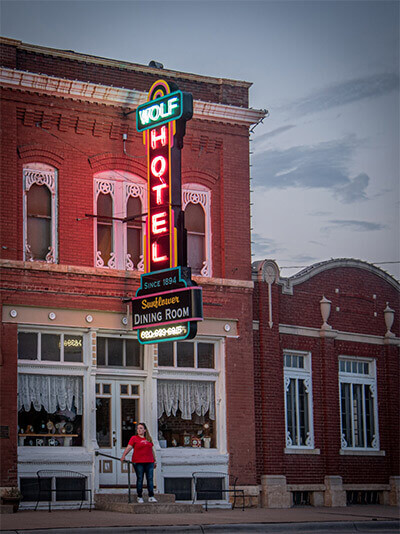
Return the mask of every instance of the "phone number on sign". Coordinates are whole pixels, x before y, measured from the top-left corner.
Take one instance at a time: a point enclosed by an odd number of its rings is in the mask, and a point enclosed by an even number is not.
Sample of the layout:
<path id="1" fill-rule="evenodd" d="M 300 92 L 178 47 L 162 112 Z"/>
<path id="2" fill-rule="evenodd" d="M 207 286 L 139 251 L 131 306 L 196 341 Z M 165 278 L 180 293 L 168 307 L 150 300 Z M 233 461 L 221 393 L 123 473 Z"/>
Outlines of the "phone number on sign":
<path id="1" fill-rule="evenodd" d="M 182 335 L 187 333 L 187 327 L 183 325 L 167 327 L 163 328 L 158 328 L 154 330 L 146 330 L 139 332 L 140 338 L 148 340 L 151 339 L 162 338 Z"/>

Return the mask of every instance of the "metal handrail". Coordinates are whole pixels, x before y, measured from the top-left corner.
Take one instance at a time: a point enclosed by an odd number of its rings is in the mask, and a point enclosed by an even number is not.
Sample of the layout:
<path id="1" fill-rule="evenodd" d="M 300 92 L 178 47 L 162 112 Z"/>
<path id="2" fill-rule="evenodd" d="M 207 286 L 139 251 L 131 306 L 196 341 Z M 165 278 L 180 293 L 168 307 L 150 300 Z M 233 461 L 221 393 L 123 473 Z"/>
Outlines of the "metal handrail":
<path id="1" fill-rule="evenodd" d="M 128 466 L 128 502 L 130 503 L 132 502 L 131 497 L 131 491 L 130 474 L 131 470 L 129 465 Z M 121 461 L 121 459 L 120 458 L 97 451 L 95 451 L 95 455 L 97 456 L 99 455 L 113 459 L 120 461 Z M 133 462 L 129 460 L 122 460 L 124 462 L 128 464 L 133 464 Z"/>

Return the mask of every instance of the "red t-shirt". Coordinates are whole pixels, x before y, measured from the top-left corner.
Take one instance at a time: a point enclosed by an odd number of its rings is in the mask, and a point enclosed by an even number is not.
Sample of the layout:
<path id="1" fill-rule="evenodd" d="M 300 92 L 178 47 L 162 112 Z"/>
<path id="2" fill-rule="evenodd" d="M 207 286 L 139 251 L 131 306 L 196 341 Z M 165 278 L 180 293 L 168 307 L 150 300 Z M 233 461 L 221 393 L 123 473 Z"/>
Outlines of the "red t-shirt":
<path id="1" fill-rule="evenodd" d="M 152 448 L 153 448 L 153 444 L 145 439 L 138 436 L 139 435 L 133 435 L 129 441 L 129 445 L 133 446 L 132 463 L 154 463 L 154 458 Z"/>

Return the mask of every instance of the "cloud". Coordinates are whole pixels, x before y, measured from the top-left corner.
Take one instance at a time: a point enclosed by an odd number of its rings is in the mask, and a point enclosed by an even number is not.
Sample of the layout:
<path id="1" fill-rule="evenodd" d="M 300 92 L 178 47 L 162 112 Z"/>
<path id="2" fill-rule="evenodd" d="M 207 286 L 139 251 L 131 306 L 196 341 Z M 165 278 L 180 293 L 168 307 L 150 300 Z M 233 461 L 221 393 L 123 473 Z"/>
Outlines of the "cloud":
<path id="1" fill-rule="evenodd" d="M 399 91 L 399 77 L 397 73 L 379 73 L 371 76 L 343 81 L 318 90 L 311 94 L 292 103 L 289 107 L 293 110 L 300 116 L 327 110 L 361 100 L 376 98 L 387 94 L 393 91 Z"/>
<path id="2" fill-rule="evenodd" d="M 297 146 L 282 150 L 274 149 L 257 152 L 253 157 L 252 177 L 254 186 L 266 189 L 285 189 L 289 187 L 293 187 L 309 189 L 313 188 L 328 189 L 344 204 L 367 199 L 366 190 L 369 184 L 370 179 L 368 175 L 363 173 L 351 178 L 349 168 L 354 151 L 360 144 L 353 135 L 344 139 L 330 141 L 308 146 L 307 145 Z"/>
<path id="3" fill-rule="evenodd" d="M 344 229 L 357 232 L 366 232 L 377 231 L 385 229 L 386 225 L 378 223 L 368 221 L 352 220 L 346 220 L 334 219 L 328 221 L 329 225 L 322 228 L 321 229 L 322 232 L 328 232 L 331 230 L 340 229 Z"/>
<path id="4" fill-rule="evenodd" d="M 263 134 L 259 136 L 254 138 L 254 143 L 258 143 L 267 139 L 274 137 L 294 128 L 295 128 L 295 125 L 292 124 L 288 125 L 282 126 Z"/>
<path id="5" fill-rule="evenodd" d="M 276 253 L 283 250 L 277 243 L 274 239 L 266 238 L 256 233 L 252 233 L 252 253 L 255 258 L 265 258 L 270 257 Z"/>

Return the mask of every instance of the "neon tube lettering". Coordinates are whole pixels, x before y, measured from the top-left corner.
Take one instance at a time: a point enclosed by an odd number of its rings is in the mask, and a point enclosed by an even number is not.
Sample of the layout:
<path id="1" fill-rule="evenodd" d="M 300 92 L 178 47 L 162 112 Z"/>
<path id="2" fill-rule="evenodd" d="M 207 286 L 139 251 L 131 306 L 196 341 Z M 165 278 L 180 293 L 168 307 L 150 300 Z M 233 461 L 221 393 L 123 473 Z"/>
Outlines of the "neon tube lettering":
<path id="1" fill-rule="evenodd" d="M 152 160 L 151 165 L 151 173 L 162 181 L 164 182 L 165 181 L 161 178 L 165 171 L 167 166 L 167 162 L 164 156 L 157 156 Z M 158 170 L 157 168 L 158 165 Z"/>
<path id="2" fill-rule="evenodd" d="M 162 189 L 168 187 L 167 184 L 163 183 L 165 184 L 160 184 L 152 187 L 152 190 L 156 192 L 156 202 L 158 205 L 162 204 Z"/>
<path id="3" fill-rule="evenodd" d="M 159 234 L 164 233 L 168 231 L 167 222 L 168 222 L 166 218 L 167 217 L 167 213 L 166 212 L 162 212 L 156 214 L 152 216 L 152 230 L 153 234 Z"/>
<path id="4" fill-rule="evenodd" d="M 168 257 L 164 255 L 165 256 L 158 256 L 158 247 L 157 243 L 152 243 L 152 261 L 155 262 L 160 262 L 168 260 Z"/>
<path id="5" fill-rule="evenodd" d="M 151 141 L 151 145 L 152 149 L 156 149 L 157 147 L 157 141 L 161 141 L 161 145 L 164 146 L 167 144 L 167 128 L 164 126 L 160 128 L 161 132 L 160 135 L 157 135 L 157 130 L 153 128 L 150 132 Z"/>

